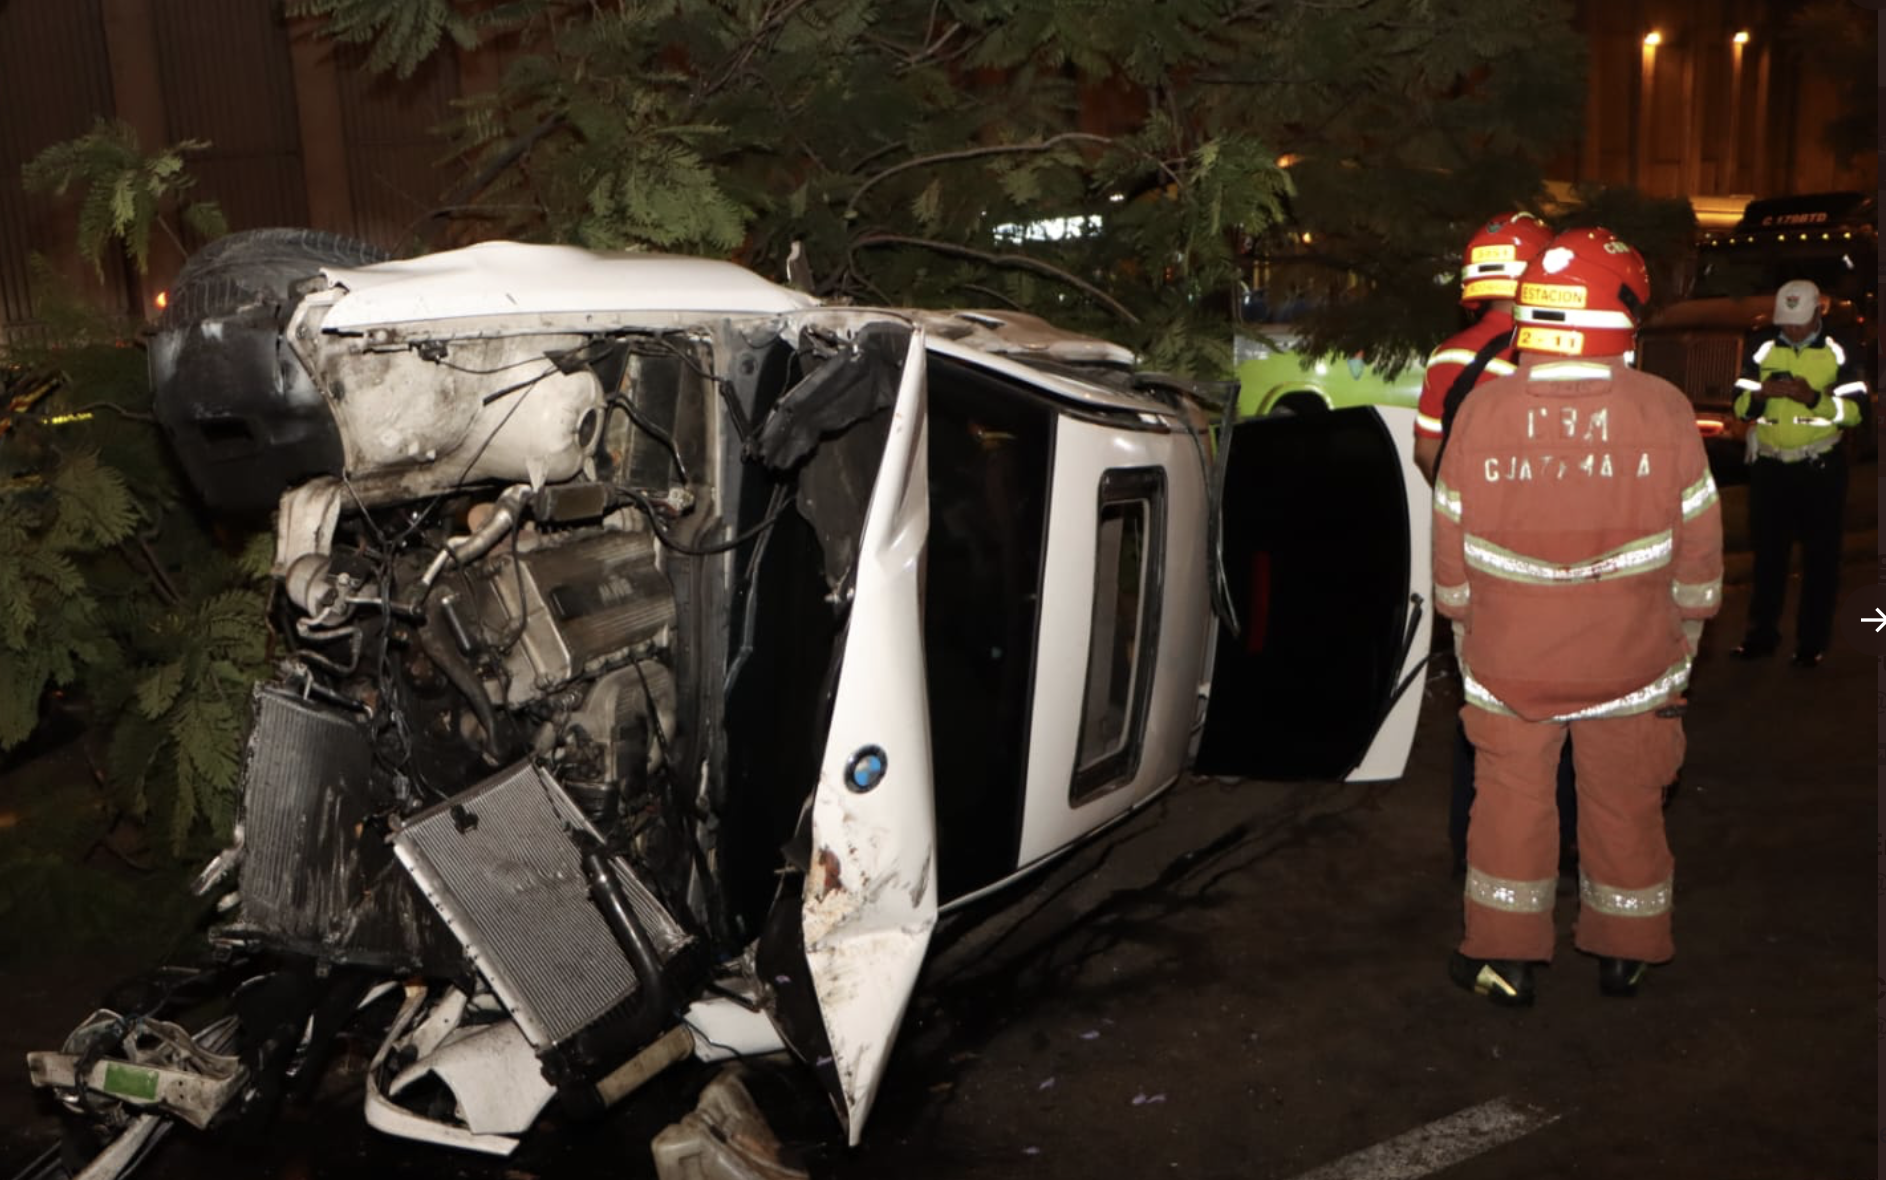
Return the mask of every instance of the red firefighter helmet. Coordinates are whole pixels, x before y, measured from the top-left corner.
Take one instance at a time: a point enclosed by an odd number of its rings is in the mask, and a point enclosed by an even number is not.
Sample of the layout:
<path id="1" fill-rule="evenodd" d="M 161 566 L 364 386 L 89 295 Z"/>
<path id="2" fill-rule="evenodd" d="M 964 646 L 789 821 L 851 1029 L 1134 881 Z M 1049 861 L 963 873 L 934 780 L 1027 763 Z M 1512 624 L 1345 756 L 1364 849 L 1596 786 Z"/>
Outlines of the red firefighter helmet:
<path id="1" fill-rule="evenodd" d="M 1540 218 L 1525 212 L 1512 212 L 1493 217 L 1471 237 L 1463 252 L 1460 302 L 1471 307 L 1488 300 L 1515 298 L 1517 280 L 1527 264 L 1553 240 L 1553 233 Z"/>
<path id="2" fill-rule="evenodd" d="M 1635 331 L 1650 295 L 1648 272 L 1641 254 L 1604 228 L 1585 228 L 1562 233 L 1528 265 L 1520 279 L 1514 315 L 1518 323 L 1516 346 L 1520 351 L 1567 356 L 1605 357 L 1629 355 L 1633 348 Z"/>

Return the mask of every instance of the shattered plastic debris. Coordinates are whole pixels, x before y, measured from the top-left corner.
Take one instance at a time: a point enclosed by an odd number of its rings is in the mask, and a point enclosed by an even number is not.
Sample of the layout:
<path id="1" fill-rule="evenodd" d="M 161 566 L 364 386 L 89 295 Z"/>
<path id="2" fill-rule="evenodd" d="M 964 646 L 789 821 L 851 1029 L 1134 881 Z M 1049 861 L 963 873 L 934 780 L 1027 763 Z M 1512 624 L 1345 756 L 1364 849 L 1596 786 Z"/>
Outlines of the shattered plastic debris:
<path id="1" fill-rule="evenodd" d="M 1023 1148 L 1023 1155 L 1035 1156 L 1040 1154 L 1040 1148 L 1033 1146 L 1028 1146 Z"/>
<path id="2" fill-rule="evenodd" d="M 1166 1095 L 1162 1093 L 1148 1095 L 1142 1092 L 1135 1095 L 1130 1103 L 1135 1106 L 1158 1104 L 1166 1101 Z"/>
<path id="3" fill-rule="evenodd" d="M 808 1173 L 787 1157 L 780 1142 L 741 1081 L 743 1073 L 737 1068 L 722 1072 L 705 1088 L 696 1109 L 662 1131 L 650 1144 L 659 1180 L 695 1180 L 702 1177 L 739 1177 L 748 1180 L 808 1180 Z"/>
<path id="4" fill-rule="evenodd" d="M 1056 1077 L 1050 1076 L 1038 1084 L 1038 1091 L 1045 1091 L 1053 1088 L 1056 1084 Z"/>
<path id="5" fill-rule="evenodd" d="M 1080 1039 L 1085 1040 L 1093 1040 L 1098 1039 L 1100 1035 L 1099 1031 L 1090 1029 L 1080 1034 Z"/>

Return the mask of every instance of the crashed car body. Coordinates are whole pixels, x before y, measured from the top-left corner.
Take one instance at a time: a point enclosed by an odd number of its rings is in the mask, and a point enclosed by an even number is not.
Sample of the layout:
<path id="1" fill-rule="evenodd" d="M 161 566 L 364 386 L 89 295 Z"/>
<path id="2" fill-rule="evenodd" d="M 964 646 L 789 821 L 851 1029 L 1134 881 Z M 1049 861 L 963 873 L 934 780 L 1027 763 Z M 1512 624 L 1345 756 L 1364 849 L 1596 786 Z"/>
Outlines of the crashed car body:
<path id="1" fill-rule="evenodd" d="M 242 773 L 239 842 L 201 882 L 225 897 L 216 944 L 355 981 L 346 1006 L 404 994 L 367 1078 L 367 1120 L 387 1133 L 507 1153 L 552 1099 L 594 1110 L 668 1061 L 791 1050 L 825 1087 L 852 1142 L 862 1131 L 938 914 L 1002 886 L 1142 806 L 1191 766 L 1217 774 L 1378 779 L 1400 775 L 1422 694 L 1407 691 L 1427 650 L 1427 508 L 1400 423 L 1373 409 L 1245 422 L 1218 451 L 1182 384 L 1134 375 L 1127 351 L 1017 315 L 828 307 L 727 263 L 496 242 L 404 261 L 345 266 L 305 244 L 245 268 L 240 242 L 183 274 L 151 345 L 158 412 L 191 479 L 214 509 L 275 512 L 279 674 L 260 687 Z M 307 990 L 285 1016 L 228 1053 L 130 1013 L 96 1018 L 60 1052 L 34 1055 L 35 1080 L 119 1128 L 158 1111 L 204 1126 L 230 1116 L 265 1071 L 298 1068 L 333 1003 Z"/>

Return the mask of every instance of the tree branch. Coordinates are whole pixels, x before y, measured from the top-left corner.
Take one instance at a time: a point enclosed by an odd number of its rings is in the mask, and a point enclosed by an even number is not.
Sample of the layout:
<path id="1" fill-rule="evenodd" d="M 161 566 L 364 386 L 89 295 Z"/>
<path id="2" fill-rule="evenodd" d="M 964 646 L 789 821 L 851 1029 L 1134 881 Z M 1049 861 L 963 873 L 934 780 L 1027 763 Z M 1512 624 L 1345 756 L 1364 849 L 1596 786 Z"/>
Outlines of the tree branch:
<path id="1" fill-rule="evenodd" d="M 183 602 L 183 597 L 147 541 L 139 536 L 134 550 L 128 542 L 120 542 L 121 548 L 129 559 L 134 553 L 141 557 L 147 574 L 167 605 L 174 607 Z M 140 563 L 133 559 L 134 566 Z"/>
<path id="2" fill-rule="evenodd" d="M 963 285 L 965 290 L 987 297 L 993 302 L 1004 304 L 1011 310 L 1020 311 L 1028 310 L 1010 297 L 999 291 L 981 284 L 968 283 Z"/>
<path id="3" fill-rule="evenodd" d="M 506 170 L 514 165 L 546 136 L 563 125 L 566 119 L 560 111 L 546 116 L 533 128 L 515 140 L 476 172 L 462 181 L 443 197 L 439 208 L 427 214 L 423 220 L 427 223 L 420 236 L 426 246 L 431 247 L 448 218 L 450 211 L 463 208 L 480 192 Z"/>
<path id="4" fill-rule="evenodd" d="M 869 43 L 885 50 L 898 59 L 901 69 L 911 69 L 940 58 L 942 48 L 964 28 L 961 24 L 952 22 L 932 39 L 916 48 L 910 48 L 886 36 L 868 32 L 862 36 Z M 925 31 L 926 38 L 935 25 L 933 8 L 931 20 Z"/>
<path id="5" fill-rule="evenodd" d="M 997 155 L 1038 153 L 1048 151 L 1066 142 L 1088 142 L 1110 145 L 1116 142 L 1114 137 L 1085 133 L 1070 132 L 1058 134 L 1047 139 L 1025 143 L 992 145 L 919 156 L 891 166 L 866 178 L 853 193 L 844 211 L 847 218 L 854 214 L 859 200 L 871 187 L 892 176 L 911 169 L 941 163 Z"/>
<path id="6" fill-rule="evenodd" d="M 699 92 L 698 99 L 704 99 L 713 96 L 743 70 L 763 41 L 811 1 L 809 0 L 788 0 L 783 6 L 762 18 L 758 28 L 736 51 L 718 75 Z"/>
<path id="7" fill-rule="evenodd" d="M 1141 321 L 1121 303 L 1094 285 L 1063 269 L 1028 255 L 1016 254 L 997 254 L 950 242 L 874 231 L 856 239 L 852 245 L 860 248 L 889 245 L 899 245 L 931 250 L 943 254 L 973 259 L 996 266 L 1027 270 L 1059 280 L 1089 295 L 1127 323 L 1138 325 Z"/>

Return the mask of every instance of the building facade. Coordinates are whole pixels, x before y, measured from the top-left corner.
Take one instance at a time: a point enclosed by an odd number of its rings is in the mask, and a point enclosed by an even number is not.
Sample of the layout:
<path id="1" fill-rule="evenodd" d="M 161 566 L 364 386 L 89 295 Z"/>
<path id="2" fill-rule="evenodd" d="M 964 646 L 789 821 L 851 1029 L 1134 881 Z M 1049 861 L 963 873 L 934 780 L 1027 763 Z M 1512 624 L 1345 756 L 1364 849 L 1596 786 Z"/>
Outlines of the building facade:
<path id="1" fill-rule="evenodd" d="M 1839 88 L 1818 65 L 1818 48 L 1789 39 L 1789 21 L 1801 5 L 1763 0 L 1582 0 L 1577 16 L 1589 53 L 1584 139 L 1556 162 L 1551 174 L 1570 183 L 1629 184 L 1655 196 L 1689 196 L 1705 225 L 1726 215 L 1730 222 L 1749 197 L 1838 190 L 1872 191 L 1877 181 L 1877 155 L 1842 161 L 1824 141 L 1823 130 L 1841 113 Z"/>

